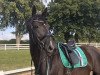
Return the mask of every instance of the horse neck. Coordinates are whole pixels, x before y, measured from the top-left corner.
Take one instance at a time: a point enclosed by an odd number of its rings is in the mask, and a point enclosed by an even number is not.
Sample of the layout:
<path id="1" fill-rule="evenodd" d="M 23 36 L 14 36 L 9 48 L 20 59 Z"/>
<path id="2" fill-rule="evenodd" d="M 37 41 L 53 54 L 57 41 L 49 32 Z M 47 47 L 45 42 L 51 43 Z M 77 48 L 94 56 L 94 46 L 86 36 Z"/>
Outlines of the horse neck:
<path id="1" fill-rule="evenodd" d="M 35 68 L 38 68 L 38 64 L 40 56 L 40 49 L 39 49 L 37 44 L 35 43 L 34 42 L 32 36 L 30 34 L 30 43 L 29 41 L 30 45 L 30 52 L 32 60 L 34 63 Z"/>

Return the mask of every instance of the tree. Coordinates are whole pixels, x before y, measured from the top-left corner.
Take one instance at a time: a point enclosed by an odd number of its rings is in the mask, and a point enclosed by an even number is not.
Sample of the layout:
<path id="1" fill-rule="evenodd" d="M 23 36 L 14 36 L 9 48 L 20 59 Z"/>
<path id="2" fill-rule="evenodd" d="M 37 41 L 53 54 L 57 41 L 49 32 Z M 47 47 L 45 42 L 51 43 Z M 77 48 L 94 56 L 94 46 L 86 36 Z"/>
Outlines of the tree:
<path id="1" fill-rule="evenodd" d="M 38 10 L 42 10 L 44 6 L 43 5 L 40 1 L 39 3 L 39 0 L 3 0 L 2 3 L 0 1 L 0 5 L 1 3 L 2 5 L 2 9 L 1 13 L 2 17 L 1 20 L 0 27 L 4 28 L 5 27 L 12 26 L 10 27 L 15 27 L 16 31 L 12 33 L 14 33 L 16 37 L 16 43 L 19 44 L 21 39 L 24 33 L 25 34 L 26 33 L 26 29 L 25 22 L 30 16 L 31 18 L 31 13 L 32 5 L 35 4 L 35 6 L 36 6 Z"/>
<path id="2" fill-rule="evenodd" d="M 80 22 L 83 28 L 83 25 L 85 29 L 86 30 L 83 29 L 84 33 L 85 32 L 84 35 L 88 38 L 89 42 L 94 41 L 96 41 L 94 39 L 98 38 L 96 36 L 97 32 L 97 28 L 100 27 L 100 20 L 99 22 L 100 18 L 99 20 L 98 16 L 100 12 L 100 7 L 99 9 L 100 5 L 100 1 L 96 0 L 84 0 L 86 1 L 81 1 L 79 5 L 80 9 L 79 8 L 79 13 L 82 14 L 81 22 Z M 87 33 L 88 31 L 88 35 Z"/>
<path id="3" fill-rule="evenodd" d="M 100 18 L 98 16 L 100 12 L 100 1 L 98 0 L 55 0 L 55 1 L 50 3 L 49 5 L 50 9 L 49 20 L 50 25 L 51 25 L 56 28 L 54 29 L 58 32 L 55 33 L 64 33 L 69 30 L 71 29 L 76 30 L 76 34 L 77 33 L 79 38 L 82 38 L 81 41 L 83 38 L 84 36 L 86 40 L 87 37 L 89 39 L 89 43 L 90 42 L 96 38 L 96 33 L 97 35 L 96 31 L 99 26 L 100 28 L 100 20 L 99 22 Z"/>

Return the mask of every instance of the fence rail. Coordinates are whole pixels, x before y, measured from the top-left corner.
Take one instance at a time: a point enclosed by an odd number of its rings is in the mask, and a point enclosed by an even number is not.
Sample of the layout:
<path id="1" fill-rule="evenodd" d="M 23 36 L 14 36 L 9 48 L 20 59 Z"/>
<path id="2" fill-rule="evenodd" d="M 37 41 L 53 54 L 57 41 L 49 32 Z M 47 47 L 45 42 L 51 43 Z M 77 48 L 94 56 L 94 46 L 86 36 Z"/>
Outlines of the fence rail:
<path id="1" fill-rule="evenodd" d="M 79 46 L 84 45 L 88 45 L 93 46 L 99 48 L 100 47 L 100 43 L 75 43 Z"/>
<path id="2" fill-rule="evenodd" d="M 13 50 L 11 49 L 21 50 L 21 49 L 25 50 L 29 49 L 29 44 L 0 44 L 0 50 Z M 88 45 L 98 47 L 100 47 L 100 43 L 76 43 L 78 46 L 83 45 Z"/>
<path id="3" fill-rule="evenodd" d="M 29 49 L 29 44 L 0 44 L 0 50 L 10 50 L 15 49 L 19 50 L 24 49 L 24 50 Z"/>

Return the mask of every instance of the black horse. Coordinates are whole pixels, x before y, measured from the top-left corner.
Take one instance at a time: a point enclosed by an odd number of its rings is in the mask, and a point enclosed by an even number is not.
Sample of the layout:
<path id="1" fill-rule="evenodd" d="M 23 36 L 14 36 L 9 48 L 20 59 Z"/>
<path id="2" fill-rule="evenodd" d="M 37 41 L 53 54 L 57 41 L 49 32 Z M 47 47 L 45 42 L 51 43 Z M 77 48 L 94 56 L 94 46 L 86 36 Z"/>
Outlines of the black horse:
<path id="1" fill-rule="evenodd" d="M 71 70 L 69 68 L 65 68 L 62 64 L 59 54 L 57 46 L 55 41 L 51 35 L 50 36 L 49 26 L 46 20 L 47 12 L 47 7 L 42 14 L 36 14 L 36 10 L 35 5 L 32 10 L 32 16 L 27 22 L 27 27 L 29 32 L 30 42 L 30 51 L 32 59 L 34 63 L 35 69 L 35 74 L 38 75 L 90 75 L 90 72 L 93 71 L 93 75 L 100 75 L 100 54 L 98 50 L 94 47 L 86 45 L 82 46 L 81 47 L 84 52 L 85 53 L 88 60 L 88 65 L 86 67 L 78 68 Z"/>

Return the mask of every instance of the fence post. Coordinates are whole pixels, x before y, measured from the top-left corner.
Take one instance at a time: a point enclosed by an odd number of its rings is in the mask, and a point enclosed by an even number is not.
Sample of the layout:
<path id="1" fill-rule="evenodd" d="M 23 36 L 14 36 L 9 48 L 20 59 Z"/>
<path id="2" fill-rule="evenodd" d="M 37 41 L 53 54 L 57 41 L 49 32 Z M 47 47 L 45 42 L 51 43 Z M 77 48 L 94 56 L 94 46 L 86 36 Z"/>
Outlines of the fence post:
<path id="1" fill-rule="evenodd" d="M 19 51 L 19 44 L 17 44 L 18 49 Z"/>
<path id="2" fill-rule="evenodd" d="M 6 47 L 6 43 L 5 46 L 5 51 L 7 48 Z"/>

